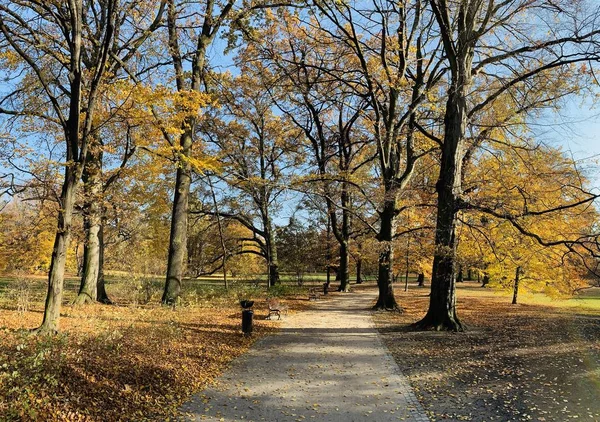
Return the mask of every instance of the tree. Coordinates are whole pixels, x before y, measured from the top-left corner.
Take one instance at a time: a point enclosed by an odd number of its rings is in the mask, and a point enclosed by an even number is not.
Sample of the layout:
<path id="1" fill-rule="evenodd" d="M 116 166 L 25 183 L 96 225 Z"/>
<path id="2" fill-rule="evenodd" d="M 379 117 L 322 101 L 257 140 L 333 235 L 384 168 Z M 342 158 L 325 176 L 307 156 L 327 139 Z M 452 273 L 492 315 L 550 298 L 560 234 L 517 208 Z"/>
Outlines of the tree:
<path id="1" fill-rule="evenodd" d="M 303 225 L 300 220 L 295 217 L 291 217 L 289 221 L 288 225 L 278 228 L 278 232 L 277 239 L 280 252 L 280 259 L 282 268 L 286 271 L 292 271 L 296 276 L 299 285 L 303 284 L 304 279 L 305 272 L 315 272 L 325 266 L 323 249 L 322 234 L 314 227 Z"/>
<path id="2" fill-rule="evenodd" d="M 401 211 L 397 203 L 398 196 L 410 180 L 418 161 L 436 148 L 430 139 L 418 135 L 419 121 L 429 112 L 428 95 L 445 72 L 440 68 L 439 49 L 429 32 L 431 15 L 425 14 L 421 2 L 369 2 L 365 4 L 358 2 L 329 2 L 313 1 L 311 5 L 311 12 L 304 22 L 305 37 L 322 46 L 335 46 L 340 49 L 339 57 L 324 54 L 316 56 L 320 61 L 308 61 L 302 57 L 312 73 L 319 71 L 325 81 L 334 81 L 344 87 L 345 96 L 343 102 L 351 105 L 352 109 L 358 111 L 364 127 L 375 145 L 379 176 L 382 190 L 378 203 L 379 227 L 372 227 L 380 243 L 380 254 L 378 278 L 379 297 L 375 307 L 379 309 L 397 309 L 398 305 L 393 294 L 394 220 Z M 347 97 L 354 97 L 355 101 L 347 101 Z"/>
<path id="3" fill-rule="evenodd" d="M 314 169 L 314 174 L 303 178 L 303 190 L 320 195 L 326 207 L 332 233 L 339 246 L 339 266 L 340 290 L 349 291 L 349 236 L 350 232 L 349 185 L 345 179 L 352 166 L 350 162 L 353 158 L 353 146 L 350 140 L 353 136 L 355 124 L 360 111 L 343 102 L 344 93 L 339 82 L 323 83 L 323 73 L 314 69 L 323 64 L 323 57 L 329 55 L 341 58 L 335 47 L 325 46 L 306 36 L 306 31 L 298 28 L 298 16 L 282 9 L 277 15 L 270 14 L 266 20 L 265 29 L 251 39 L 242 57 L 253 57 L 257 55 L 264 58 L 259 63 L 249 62 L 255 72 L 271 80 L 269 92 L 279 108 L 302 132 L 307 140 L 305 151 L 307 161 Z M 348 101 L 353 102 L 353 98 L 345 97 Z"/>
<path id="4" fill-rule="evenodd" d="M 160 2 L 144 1 L 123 5 L 123 9 L 115 23 L 115 30 L 125 41 L 115 44 L 107 60 L 108 75 L 101 90 L 99 110 L 90 130 L 94 135 L 91 140 L 82 174 L 83 190 L 83 202 L 82 207 L 85 234 L 83 267 L 80 288 L 75 303 L 80 304 L 97 301 L 104 303 L 111 303 L 104 286 L 102 264 L 103 258 L 103 235 L 104 193 L 118 178 L 136 149 L 136 135 L 141 135 L 136 127 L 140 122 L 131 122 L 140 114 L 135 112 L 129 115 L 132 110 L 131 95 L 136 85 L 120 82 L 124 75 L 130 75 L 134 68 L 138 75 L 146 72 L 146 67 L 155 65 L 149 57 L 132 63 L 145 48 L 149 38 L 161 26 L 166 0 Z M 117 167 L 108 171 L 102 169 L 106 160 L 110 164 L 116 158 L 104 157 L 112 152 L 119 154 Z M 122 17 L 135 14 L 141 22 L 130 22 Z M 154 16 L 147 25 L 143 16 Z M 90 60 L 85 56 L 83 61 Z M 87 68 L 93 65 L 89 62 Z M 134 82 L 139 83 L 134 76 Z"/>
<path id="5" fill-rule="evenodd" d="M 164 131 L 165 138 L 177 153 L 177 170 L 176 174 L 166 279 L 162 302 L 166 304 L 173 303 L 179 296 L 185 261 L 187 238 L 187 224 L 191 181 L 193 165 L 190 161 L 195 140 L 198 107 L 205 104 L 207 98 L 202 95 L 210 84 L 207 74 L 208 50 L 229 19 L 235 22 L 235 27 L 242 24 L 253 10 L 270 7 L 268 3 L 260 1 L 255 4 L 241 3 L 235 0 L 220 2 L 213 0 L 206 0 L 196 3 L 174 0 L 168 0 L 167 24 L 169 52 L 173 66 L 176 88 L 182 97 L 193 102 L 187 106 L 191 111 L 196 110 L 196 115 L 190 112 L 180 125 L 178 141 Z"/>
<path id="6" fill-rule="evenodd" d="M 587 269 L 590 265 L 582 253 L 577 253 L 577 246 L 561 244 L 556 241 L 572 239 L 576 235 L 593 232 L 598 217 L 596 209 L 586 204 L 558 209 L 567 200 L 585 200 L 588 195 L 577 187 L 585 180 L 575 162 L 561 151 L 548 147 L 540 146 L 530 150 L 497 147 L 492 153 L 481 154 L 477 161 L 476 169 L 464 180 L 466 184 L 476 183 L 478 188 L 470 194 L 470 202 L 491 208 L 500 204 L 505 212 L 515 214 L 525 208 L 534 214 L 519 218 L 518 227 L 540 235 L 546 242 L 555 241 L 554 245 L 543 245 L 533 237 L 519 231 L 510 221 L 474 210 L 463 211 L 459 218 L 460 228 L 457 233 L 462 248 L 469 250 L 478 249 L 481 261 L 486 263 L 485 271 L 491 281 L 489 285 L 513 290 L 515 304 L 520 286 L 530 291 L 543 292 L 550 295 L 569 295 L 586 284 Z M 554 209 L 554 211 L 535 215 L 535 209 Z"/>
<path id="7" fill-rule="evenodd" d="M 254 243 L 267 264 L 268 282 L 269 287 L 279 283 L 279 274 L 273 215 L 278 210 L 290 183 L 294 172 L 301 164 L 301 156 L 298 152 L 300 133 L 285 116 L 279 116 L 274 113 L 273 104 L 268 96 L 261 95 L 263 88 L 258 79 L 247 72 L 230 80 L 222 78 L 219 93 L 223 105 L 217 116 L 207 120 L 201 130 L 207 137 L 207 148 L 211 148 L 211 153 L 220 158 L 222 170 L 215 175 L 226 185 L 225 194 L 220 196 L 220 211 L 214 206 L 206 207 L 213 210 L 195 211 L 191 212 L 209 212 L 229 219 L 233 219 L 250 231 L 251 237 L 242 240 Z"/>
<path id="8" fill-rule="evenodd" d="M 114 32 L 118 9 L 117 3 L 111 0 L 99 3 L 81 0 L 74 0 L 58 5 L 25 0 L 17 2 L 7 1 L 0 3 L 0 25 L 1 43 L 19 57 L 19 64 L 12 71 L 12 76 L 22 72 L 24 77 L 12 77 L 16 84 L 32 84 L 41 101 L 33 106 L 21 96 L 18 88 L 3 99 L 1 103 L 9 102 L 13 108 L 1 110 L 5 114 L 40 118 L 55 123 L 63 132 L 65 153 L 64 176 L 60 197 L 57 228 L 49 274 L 48 290 L 43 321 L 37 332 L 57 332 L 63 291 L 65 260 L 70 235 L 75 195 L 84 167 L 91 136 L 92 124 L 98 100 L 98 91 L 106 75 L 106 63 L 115 43 Z M 97 21 L 87 22 L 86 16 L 99 16 Z"/>
<path id="9" fill-rule="evenodd" d="M 450 72 L 446 93 L 447 98 L 444 119 L 444 130 L 439 178 L 436 187 L 438 198 L 436 233 L 431 295 L 427 315 L 414 326 L 420 329 L 462 330 L 462 325 L 456 314 L 455 273 L 456 227 L 456 214 L 463 206 L 463 161 L 468 150 L 466 143 L 469 138 L 475 143 L 488 137 L 492 128 L 520 121 L 524 115 L 560 96 L 555 93 L 545 94 L 543 102 L 533 84 L 546 79 L 545 87 L 557 81 L 573 64 L 597 59 L 596 48 L 598 29 L 596 25 L 597 8 L 580 8 L 578 4 L 564 2 L 549 5 L 543 1 L 528 1 L 506 2 L 464 0 L 455 5 L 442 0 L 430 0 L 429 4 L 435 16 Z M 474 124 L 480 115 L 506 99 L 513 99 L 517 106 L 493 124 L 482 128 Z M 475 129 L 476 136 L 467 136 L 467 128 Z"/>

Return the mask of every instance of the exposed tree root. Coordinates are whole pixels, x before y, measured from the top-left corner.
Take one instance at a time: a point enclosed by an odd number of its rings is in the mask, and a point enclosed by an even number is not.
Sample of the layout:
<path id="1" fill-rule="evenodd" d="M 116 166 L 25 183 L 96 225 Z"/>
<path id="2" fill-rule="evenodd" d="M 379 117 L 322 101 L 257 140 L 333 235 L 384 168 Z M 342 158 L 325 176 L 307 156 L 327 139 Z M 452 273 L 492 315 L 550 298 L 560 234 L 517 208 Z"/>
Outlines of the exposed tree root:
<path id="1" fill-rule="evenodd" d="M 73 305 L 78 306 L 84 305 L 91 304 L 95 303 L 95 301 L 89 294 L 85 293 L 81 293 L 73 300 Z"/>
<path id="2" fill-rule="evenodd" d="M 381 311 L 396 312 L 400 313 L 404 312 L 402 308 L 398 304 L 394 302 L 393 304 L 388 304 L 380 303 L 379 301 L 373 306 L 372 310 L 377 311 Z"/>
<path id="3" fill-rule="evenodd" d="M 432 316 L 429 312 L 423 319 L 411 325 L 410 328 L 416 331 L 441 331 L 464 332 L 465 328 L 464 326 L 456 316 L 452 317 L 448 314 L 436 316 Z"/>

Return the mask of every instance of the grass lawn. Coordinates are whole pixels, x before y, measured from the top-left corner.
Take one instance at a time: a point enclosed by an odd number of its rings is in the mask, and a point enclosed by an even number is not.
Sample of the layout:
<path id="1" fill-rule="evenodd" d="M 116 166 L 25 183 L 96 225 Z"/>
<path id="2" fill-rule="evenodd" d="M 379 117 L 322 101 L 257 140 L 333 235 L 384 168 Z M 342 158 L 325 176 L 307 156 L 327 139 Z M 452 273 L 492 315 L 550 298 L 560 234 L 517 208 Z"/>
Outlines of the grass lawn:
<path id="1" fill-rule="evenodd" d="M 231 360 L 242 353 L 257 339 L 276 330 L 278 323 L 264 320 L 267 313 L 264 289 L 240 285 L 226 292 L 219 286 L 188 283 L 180 306 L 173 310 L 159 306 L 160 286 L 153 283 L 138 291 L 137 286 L 117 280 L 109 282 L 109 291 L 117 306 L 94 305 L 75 307 L 68 305 L 75 296 L 77 280 L 69 278 L 60 323 L 61 334 L 51 337 L 29 335 L 29 329 L 39 326 L 42 321 L 45 278 L 28 279 L 28 311 L 17 311 L 18 293 L 14 279 L 2 279 L 0 288 L 0 421 L 122 421 L 165 420 L 174 416 L 179 405 L 217 376 Z M 256 299 L 254 335 L 248 338 L 242 336 L 240 330 L 241 317 L 238 301 L 240 297 Z M 296 288 L 284 287 L 275 292 L 288 298 L 302 291 Z M 302 301 L 287 300 L 292 310 L 302 306 Z M 151 303 L 143 304 L 138 299 L 150 292 Z"/>
<path id="2" fill-rule="evenodd" d="M 553 300 L 541 295 L 522 295 L 520 305 L 510 305 L 511 295 L 480 288 L 477 284 L 466 282 L 458 286 L 458 314 L 468 330 L 463 333 L 429 332 L 412 332 L 406 327 L 421 318 L 427 309 L 429 288 L 412 287 L 407 293 L 397 290 L 397 298 L 405 310 L 403 314 L 376 313 L 375 318 L 384 340 L 403 372 L 407 375 L 419 398 L 432 420 L 507 421 L 565 421 L 573 419 L 600 421 L 600 289 L 590 289 L 577 298 L 565 300 Z"/>

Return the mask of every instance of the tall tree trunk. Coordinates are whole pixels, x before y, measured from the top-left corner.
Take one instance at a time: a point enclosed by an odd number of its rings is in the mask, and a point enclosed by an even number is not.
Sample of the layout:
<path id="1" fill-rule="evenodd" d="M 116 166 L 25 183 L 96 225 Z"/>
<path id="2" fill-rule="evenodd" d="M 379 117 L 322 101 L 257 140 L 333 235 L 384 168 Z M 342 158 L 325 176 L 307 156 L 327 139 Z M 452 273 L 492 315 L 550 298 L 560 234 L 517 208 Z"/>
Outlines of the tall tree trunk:
<path id="1" fill-rule="evenodd" d="M 101 172 L 102 170 L 102 150 L 98 151 L 90 151 L 87 155 L 86 165 L 82 177 L 85 198 L 83 215 L 84 221 L 85 242 L 84 249 L 84 261 L 83 272 L 78 295 L 75 300 L 75 304 L 95 303 L 97 296 L 97 288 L 99 269 L 99 260 L 100 249 L 99 234 L 102 216 L 101 194 L 102 188 Z M 94 145 L 95 148 L 99 148 L 99 145 Z"/>
<path id="2" fill-rule="evenodd" d="M 517 304 L 518 295 L 520 278 L 521 267 L 517 266 L 515 273 L 514 287 L 513 292 L 512 304 Z"/>
<path id="3" fill-rule="evenodd" d="M 340 263 L 337 275 L 339 276 L 340 285 L 337 291 L 344 292 L 349 292 L 350 288 L 349 279 L 349 255 L 348 246 L 346 242 L 342 242 L 339 249 L 340 259 Z"/>
<path id="4" fill-rule="evenodd" d="M 106 291 L 105 283 L 104 266 L 104 252 L 105 248 L 104 239 L 104 224 L 105 218 L 103 214 L 102 218 L 99 233 L 98 231 L 99 247 L 99 267 L 98 272 L 97 295 L 97 301 L 104 304 L 113 304 L 108 295 Z"/>
<path id="5" fill-rule="evenodd" d="M 350 213 L 349 209 L 350 205 L 350 194 L 348 190 L 348 185 L 345 181 L 342 185 L 341 199 L 342 211 L 342 220 L 341 229 L 339 235 L 339 240 L 340 266 L 338 274 L 340 279 L 340 285 L 337 291 L 344 292 L 350 292 L 349 269 L 349 250 L 348 246 L 350 237 Z"/>
<path id="6" fill-rule="evenodd" d="M 170 239 L 166 280 L 164 291 L 161 301 L 166 305 L 174 305 L 180 295 L 182 280 L 184 272 L 187 241 L 188 215 L 189 196 L 191 181 L 191 168 L 189 162 L 185 159 L 190 156 L 193 141 L 191 132 L 188 129 L 181 137 L 180 141 L 182 158 L 177 169 L 171 223 Z"/>
<path id="7" fill-rule="evenodd" d="M 459 266 L 458 272 L 456 280 L 456 282 L 464 282 L 464 279 L 462 266 Z"/>
<path id="8" fill-rule="evenodd" d="M 385 201 L 383 210 L 380 214 L 381 226 L 380 231 L 377 238 L 381 244 L 381 250 L 379 255 L 378 270 L 378 280 L 379 296 L 374 308 L 378 310 L 401 310 L 395 299 L 393 288 L 393 247 L 392 243 L 394 232 L 395 204 L 395 200 L 389 199 Z"/>
<path id="9" fill-rule="evenodd" d="M 356 260 L 356 282 L 357 284 L 361 284 L 363 283 L 362 274 L 362 255 L 361 257 L 360 252 L 359 250 L 359 254 Z"/>
<path id="10" fill-rule="evenodd" d="M 405 274 L 405 292 L 409 291 L 408 290 L 409 267 L 410 263 L 410 235 L 407 235 L 407 247 L 406 260 L 405 265 L 406 263 Z"/>
<path id="11" fill-rule="evenodd" d="M 67 251 L 69 244 L 71 231 L 72 217 L 76 191 L 78 183 L 78 173 L 72 164 L 65 166 L 65 176 L 61 192 L 57 228 L 49 273 L 48 284 L 48 289 L 45 303 L 44 316 L 41 326 L 35 331 L 39 333 L 54 333 L 58 332 L 60 311 L 63 296 L 64 278 Z"/>
<path id="12" fill-rule="evenodd" d="M 444 143 L 442 147 L 442 154 L 439 178 L 436 184 L 438 199 L 434 257 L 433 264 L 429 309 L 425 317 L 414 325 L 418 329 L 425 329 L 462 331 L 463 327 L 456 313 L 455 261 L 456 253 L 456 215 L 462 175 L 462 141 L 466 123 L 466 102 L 464 90 L 469 85 L 466 81 L 462 81 L 457 85 L 451 85 L 446 107 Z"/>
<path id="13" fill-rule="evenodd" d="M 281 283 L 279 272 L 278 260 L 276 243 L 271 220 L 268 214 L 268 210 L 265 210 L 263 221 L 263 225 L 266 237 L 265 242 L 267 250 L 268 280 L 268 288 L 272 287 Z"/>
<path id="14" fill-rule="evenodd" d="M 49 272 L 47 293 L 42 324 L 35 332 L 40 333 L 56 333 L 59 328 L 60 309 L 62 305 L 65 267 L 71 232 L 72 217 L 76 193 L 85 159 L 87 148 L 87 142 L 85 137 L 81 138 L 81 118 L 82 80 L 81 57 L 82 39 L 83 1 L 74 1 L 69 3 L 69 8 L 72 15 L 71 40 L 70 75 L 69 117 L 64 128 L 66 146 L 66 162 L 60 198 L 56 233 Z M 93 114 L 93 109 L 88 108 L 88 117 Z M 88 105 L 94 103 L 88 101 Z"/>
<path id="15" fill-rule="evenodd" d="M 331 219 L 329 213 L 327 215 L 327 225 L 326 244 L 327 242 L 326 249 L 326 286 L 325 291 L 328 290 L 331 283 L 331 258 L 332 260 L 331 251 L 331 246 L 330 242 L 331 234 Z"/>
<path id="16" fill-rule="evenodd" d="M 418 274 L 418 277 L 417 282 L 419 287 L 424 287 L 424 272 L 423 274 L 422 272 Z"/>

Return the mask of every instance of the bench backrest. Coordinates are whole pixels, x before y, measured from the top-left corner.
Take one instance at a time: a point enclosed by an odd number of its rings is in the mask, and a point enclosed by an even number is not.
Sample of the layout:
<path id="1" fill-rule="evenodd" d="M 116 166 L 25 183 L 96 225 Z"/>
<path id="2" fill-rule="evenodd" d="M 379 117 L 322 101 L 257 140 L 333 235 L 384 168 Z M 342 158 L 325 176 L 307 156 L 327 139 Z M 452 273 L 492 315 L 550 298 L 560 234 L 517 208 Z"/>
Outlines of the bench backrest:
<path id="1" fill-rule="evenodd" d="M 269 310 L 279 309 L 280 303 L 278 299 L 272 298 L 267 298 L 266 300 Z"/>

